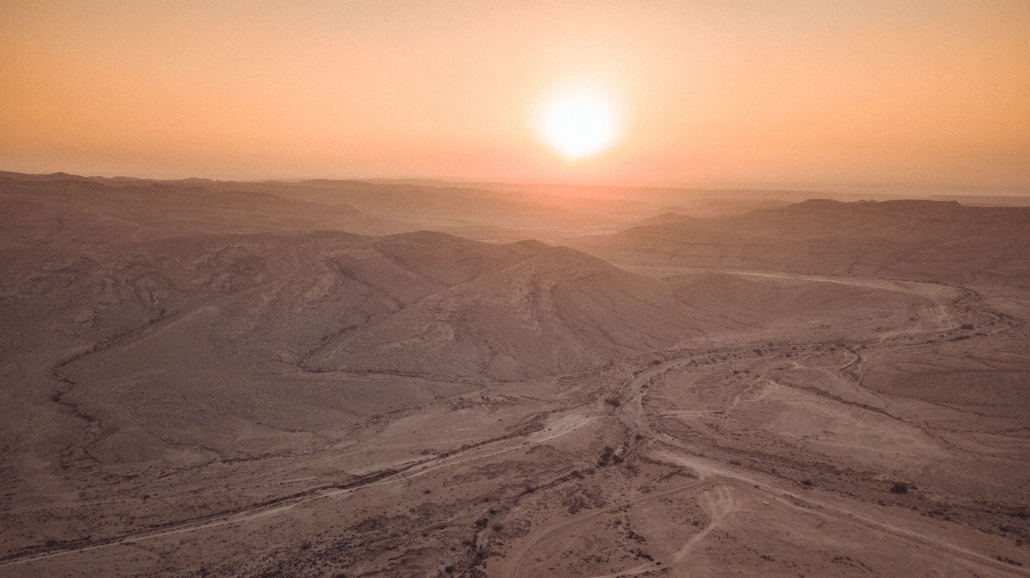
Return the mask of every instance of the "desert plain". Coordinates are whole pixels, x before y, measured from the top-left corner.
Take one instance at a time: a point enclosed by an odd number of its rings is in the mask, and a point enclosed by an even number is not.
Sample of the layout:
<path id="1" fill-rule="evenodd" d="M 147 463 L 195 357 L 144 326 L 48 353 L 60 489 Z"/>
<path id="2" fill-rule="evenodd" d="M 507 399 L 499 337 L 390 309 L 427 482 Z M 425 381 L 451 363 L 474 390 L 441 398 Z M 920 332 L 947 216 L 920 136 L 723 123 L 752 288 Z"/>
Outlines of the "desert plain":
<path id="1" fill-rule="evenodd" d="M 1030 209 L 996 199 L 873 199 L 799 191 L 697 191 L 406 182 L 309 181 L 285 182 L 158 181 L 1 173 L 0 192 L 0 576 L 476 576 L 512 578 L 538 576 L 1028 576 L 1030 565 Z"/>

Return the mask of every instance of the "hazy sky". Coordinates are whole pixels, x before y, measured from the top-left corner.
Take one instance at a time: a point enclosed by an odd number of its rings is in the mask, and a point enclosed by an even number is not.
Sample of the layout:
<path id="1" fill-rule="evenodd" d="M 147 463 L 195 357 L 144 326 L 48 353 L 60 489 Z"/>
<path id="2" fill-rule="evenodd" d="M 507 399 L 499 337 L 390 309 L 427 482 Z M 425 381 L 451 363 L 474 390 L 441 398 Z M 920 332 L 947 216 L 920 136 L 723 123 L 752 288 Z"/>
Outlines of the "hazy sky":
<path id="1" fill-rule="evenodd" d="M 557 1 L 193 1 L 57 2 L 0 0 L 0 170 L 167 177 L 262 178 L 327 177 L 433 177 L 522 181 L 569 181 L 716 186 L 928 184 L 1030 188 L 1030 0 L 838 0 L 561 2 Z M 588 87 L 618 104 L 623 116 L 621 139 L 604 154 L 571 163 L 539 142 L 535 122 L 542 104 L 565 87 Z"/>

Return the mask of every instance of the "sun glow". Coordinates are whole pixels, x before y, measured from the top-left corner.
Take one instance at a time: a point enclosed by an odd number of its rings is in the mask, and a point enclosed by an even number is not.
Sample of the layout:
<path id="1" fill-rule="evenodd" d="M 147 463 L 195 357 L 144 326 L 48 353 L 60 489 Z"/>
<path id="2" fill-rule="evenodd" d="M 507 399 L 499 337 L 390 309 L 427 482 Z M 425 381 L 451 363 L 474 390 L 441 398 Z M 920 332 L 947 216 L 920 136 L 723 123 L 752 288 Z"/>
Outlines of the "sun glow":
<path id="1" fill-rule="evenodd" d="M 595 155 L 611 147 L 620 135 L 621 124 L 616 103 L 598 92 L 586 89 L 570 90 L 554 95 L 542 108 L 538 121 L 538 128 L 541 139 L 551 148 L 569 160 L 578 160 Z"/>

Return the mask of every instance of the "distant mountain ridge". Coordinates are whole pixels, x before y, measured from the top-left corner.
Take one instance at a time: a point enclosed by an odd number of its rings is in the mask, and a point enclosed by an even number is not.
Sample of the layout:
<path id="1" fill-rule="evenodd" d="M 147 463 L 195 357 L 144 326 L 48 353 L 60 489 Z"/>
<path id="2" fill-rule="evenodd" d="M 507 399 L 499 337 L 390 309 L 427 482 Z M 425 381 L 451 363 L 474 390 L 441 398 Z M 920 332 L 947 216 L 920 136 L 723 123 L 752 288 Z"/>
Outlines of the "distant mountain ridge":
<path id="1" fill-rule="evenodd" d="M 845 203 L 831 200 L 810 200 L 780 208 L 755 210 L 744 215 L 702 220 L 664 216 L 661 222 L 639 226 L 614 235 L 582 238 L 571 245 L 613 261 L 658 263 L 701 267 L 763 269 L 807 273 L 861 275 L 961 282 L 997 279 L 1030 284 L 1030 208 L 966 207 L 955 201 L 900 200 Z"/>

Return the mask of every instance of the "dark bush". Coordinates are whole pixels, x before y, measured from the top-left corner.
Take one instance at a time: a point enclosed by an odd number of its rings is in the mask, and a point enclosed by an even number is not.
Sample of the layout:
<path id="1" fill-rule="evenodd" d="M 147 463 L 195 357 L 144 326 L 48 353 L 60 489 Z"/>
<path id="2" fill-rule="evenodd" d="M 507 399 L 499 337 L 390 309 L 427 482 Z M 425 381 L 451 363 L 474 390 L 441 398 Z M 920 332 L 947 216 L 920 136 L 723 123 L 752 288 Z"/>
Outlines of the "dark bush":
<path id="1" fill-rule="evenodd" d="M 908 493 L 909 489 L 909 484 L 902 482 L 895 482 L 891 488 L 890 487 L 890 492 L 899 494 L 903 494 Z"/>

